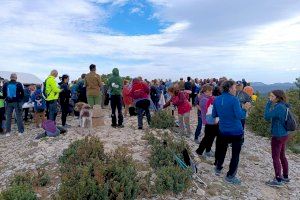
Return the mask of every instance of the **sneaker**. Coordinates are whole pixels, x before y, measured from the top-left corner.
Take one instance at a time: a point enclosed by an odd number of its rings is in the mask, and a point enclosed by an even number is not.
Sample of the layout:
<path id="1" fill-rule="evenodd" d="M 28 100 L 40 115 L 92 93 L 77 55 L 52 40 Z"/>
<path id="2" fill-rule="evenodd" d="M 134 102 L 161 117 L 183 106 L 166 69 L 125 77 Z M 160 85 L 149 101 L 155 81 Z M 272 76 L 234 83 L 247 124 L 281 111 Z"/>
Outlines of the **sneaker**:
<path id="1" fill-rule="evenodd" d="M 194 139 L 194 141 L 196 144 L 200 144 L 200 141 L 198 139 Z"/>
<path id="2" fill-rule="evenodd" d="M 20 133 L 19 131 L 18 136 L 23 136 L 24 134 L 25 133 Z"/>
<path id="3" fill-rule="evenodd" d="M 218 167 L 215 167 L 214 170 L 216 176 L 220 176 L 222 172 L 223 171 L 216 168 Z"/>
<path id="4" fill-rule="evenodd" d="M 65 124 L 67 125 L 62 126 L 65 128 L 71 128 L 71 125 Z"/>
<path id="5" fill-rule="evenodd" d="M 124 128 L 124 125 L 119 125 L 116 127 L 120 128 Z"/>
<path id="6" fill-rule="evenodd" d="M 289 178 L 282 178 L 282 182 L 285 184 L 289 183 L 291 179 Z"/>
<path id="7" fill-rule="evenodd" d="M 211 152 L 204 152 L 204 155 L 208 157 L 214 157 L 215 155 L 213 151 L 209 151 Z"/>
<path id="8" fill-rule="evenodd" d="M 226 182 L 234 185 L 241 185 L 241 182 L 238 178 L 234 177 L 230 178 L 227 176 L 226 175 L 225 180 Z"/>
<path id="9" fill-rule="evenodd" d="M 10 133 L 6 133 L 6 135 L 4 136 L 9 137 L 10 135 Z"/>
<path id="10" fill-rule="evenodd" d="M 276 179 L 268 181 L 267 180 L 266 185 L 267 185 L 271 187 L 283 187 L 283 181 L 280 181 L 280 182 Z"/>

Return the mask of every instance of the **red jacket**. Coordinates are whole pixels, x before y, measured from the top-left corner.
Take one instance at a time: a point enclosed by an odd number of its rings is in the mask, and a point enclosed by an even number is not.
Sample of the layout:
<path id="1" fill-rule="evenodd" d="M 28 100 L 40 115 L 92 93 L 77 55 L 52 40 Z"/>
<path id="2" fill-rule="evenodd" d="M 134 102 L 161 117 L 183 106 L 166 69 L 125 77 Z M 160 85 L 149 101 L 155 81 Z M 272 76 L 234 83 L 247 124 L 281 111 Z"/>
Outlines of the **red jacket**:
<path id="1" fill-rule="evenodd" d="M 178 114 L 182 115 L 191 111 L 191 107 L 192 109 L 190 102 L 188 100 L 189 96 L 190 95 L 185 92 L 181 91 L 182 92 L 179 92 L 177 96 L 173 96 L 171 99 L 171 101 L 173 104 L 173 105 L 177 106 L 178 110 Z"/>
<path id="2" fill-rule="evenodd" d="M 132 100 L 144 99 L 148 99 L 149 97 L 150 89 L 148 85 L 144 82 L 137 79 L 134 79 L 132 83 L 132 87 L 130 92 L 130 96 L 134 99 Z"/>
<path id="3" fill-rule="evenodd" d="M 124 85 L 122 92 L 124 105 L 131 105 L 133 102 L 132 97 L 130 95 L 130 88 L 127 84 L 125 87 Z"/>

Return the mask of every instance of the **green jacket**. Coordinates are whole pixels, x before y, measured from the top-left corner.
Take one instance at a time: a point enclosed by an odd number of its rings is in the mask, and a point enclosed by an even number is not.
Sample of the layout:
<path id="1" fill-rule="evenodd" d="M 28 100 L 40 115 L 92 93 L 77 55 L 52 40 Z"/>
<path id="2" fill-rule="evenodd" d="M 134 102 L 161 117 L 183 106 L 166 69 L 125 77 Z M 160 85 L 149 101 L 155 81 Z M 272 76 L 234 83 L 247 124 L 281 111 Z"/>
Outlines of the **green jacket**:
<path id="1" fill-rule="evenodd" d="M 122 88 L 123 86 L 122 79 L 119 75 L 119 70 L 116 68 L 114 68 L 112 72 L 112 76 L 108 81 L 108 86 L 110 90 L 112 96 L 113 95 L 121 95 L 122 93 Z"/>
<path id="2" fill-rule="evenodd" d="M 58 86 L 57 82 L 55 81 L 55 77 L 50 75 L 46 80 L 46 92 L 47 96 L 46 101 L 58 100 L 57 99 L 59 98 L 59 94 L 61 91 L 61 90 Z"/>

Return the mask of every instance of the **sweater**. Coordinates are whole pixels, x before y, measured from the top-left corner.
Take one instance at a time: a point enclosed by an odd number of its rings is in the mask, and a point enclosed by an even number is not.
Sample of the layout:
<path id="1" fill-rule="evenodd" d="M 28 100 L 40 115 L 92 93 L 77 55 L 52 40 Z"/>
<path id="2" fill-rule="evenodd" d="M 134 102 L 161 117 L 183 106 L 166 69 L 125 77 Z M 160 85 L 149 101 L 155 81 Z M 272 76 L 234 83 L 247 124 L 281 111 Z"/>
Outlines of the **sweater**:
<path id="1" fill-rule="evenodd" d="M 232 136 L 241 135 L 244 133 L 241 121 L 244 117 L 244 113 L 243 113 L 238 99 L 234 96 L 227 92 L 223 92 L 221 96 L 216 97 L 216 98 L 213 105 L 212 116 L 214 118 L 219 117 L 219 124 L 220 134 L 225 135 Z"/>
<path id="2" fill-rule="evenodd" d="M 100 96 L 101 79 L 100 75 L 93 71 L 92 71 L 86 75 L 85 79 L 85 83 L 87 96 Z"/>
<path id="3" fill-rule="evenodd" d="M 112 77 L 108 80 L 108 84 L 110 91 L 111 95 L 121 95 L 122 93 L 122 79 L 119 75 L 119 70 L 116 68 L 114 68 L 112 72 Z"/>

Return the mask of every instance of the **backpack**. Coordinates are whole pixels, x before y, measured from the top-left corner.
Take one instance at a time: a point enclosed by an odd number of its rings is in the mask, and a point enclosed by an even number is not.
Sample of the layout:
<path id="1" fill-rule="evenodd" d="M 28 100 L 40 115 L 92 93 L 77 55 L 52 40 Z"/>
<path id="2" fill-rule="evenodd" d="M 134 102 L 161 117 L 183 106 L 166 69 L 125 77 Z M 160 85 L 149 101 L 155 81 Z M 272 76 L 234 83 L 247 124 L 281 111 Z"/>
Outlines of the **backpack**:
<path id="1" fill-rule="evenodd" d="M 134 84 L 132 88 L 132 91 L 134 91 L 133 93 L 133 97 L 134 99 L 138 99 L 140 98 L 145 94 L 144 89 L 144 84 L 142 83 L 136 83 L 138 84 Z"/>
<path id="2" fill-rule="evenodd" d="M 35 98 L 34 102 L 35 101 L 36 108 L 36 112 L 44 112 L 46 108 L 45 104 L 45 100 L 42 95 L 43 94 L 36 94 Z"/>
<path id="3" fill-rule="evenodd" d="M 11 99 L 16 98 L 17 94 L 17 84 L 15 83 L 8 83 L 7 88 L 7 99 L 9 100 L 13 100 Z"/>
<path id="4" fill-rule="evenodd" d="M 285 121 L 285 129 L 288 131 L 295 131 L 297 129 L 298 125 L 296 117 L 294 114 L 294 113 L 291 112 L 289 108 L 287 108 L 287 111 Z"/>
<path id="5" fill-rule="evenodd" d="M 51 92 L 51 90 L 49 94 L 47 94 L 46 89 L 46 85 L 48 78 L 43 82 L 43 88 L 42 92 L 45 98 L 47 98 L 48 97 Z"/>

